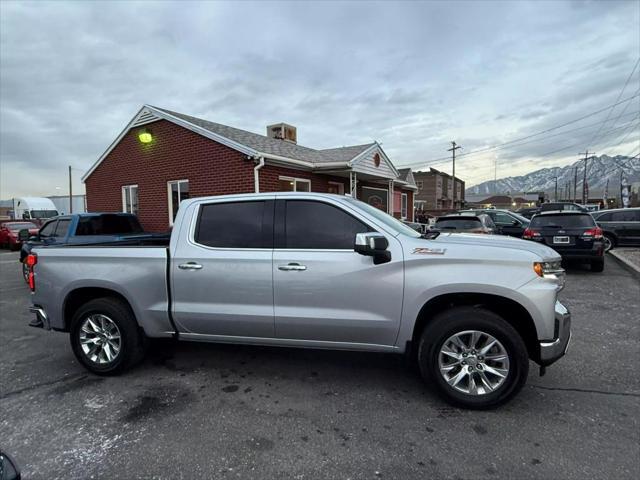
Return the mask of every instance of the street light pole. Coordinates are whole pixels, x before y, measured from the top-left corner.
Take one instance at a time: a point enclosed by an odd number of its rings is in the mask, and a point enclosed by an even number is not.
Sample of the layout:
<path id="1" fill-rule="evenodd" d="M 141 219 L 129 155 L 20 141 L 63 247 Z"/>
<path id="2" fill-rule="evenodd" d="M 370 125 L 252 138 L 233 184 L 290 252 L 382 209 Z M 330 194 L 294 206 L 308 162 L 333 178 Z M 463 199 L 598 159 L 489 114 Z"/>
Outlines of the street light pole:
<path id="1" fill-rule="evenodd" d="M 73 213 L 73 206 L 72 201 L 73 203 L 72 184 L 72 168 L 70 164 L 68 167 L 69 187 L 69 214 Z"/>
<path id="2" fill-rule="evenodd" d="M 456 193 L 456 188 L 455 165 L 455 153 L 457 149 L 461 149 L 462 147 L 457 145 L 455 141 L 451 141 L 452 146 L 453 147 L 447 150 L 452 152 L 452 161 L 453 165 L 452 166 L 453 188 L 453 193 L 452 206 L 451 204 L 452 209 L 455 209 Z"/>

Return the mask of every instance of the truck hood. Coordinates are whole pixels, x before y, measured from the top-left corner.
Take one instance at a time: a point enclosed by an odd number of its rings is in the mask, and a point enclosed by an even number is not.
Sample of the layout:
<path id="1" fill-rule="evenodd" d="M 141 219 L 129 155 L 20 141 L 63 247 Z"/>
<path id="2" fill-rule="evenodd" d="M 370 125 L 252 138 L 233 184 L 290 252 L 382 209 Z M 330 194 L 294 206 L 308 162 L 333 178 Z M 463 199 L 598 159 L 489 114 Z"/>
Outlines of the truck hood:
<path id="1" fill-rule="evenodd" d="M 528 241 L 512 237 L 499 235 L 472 234 L 464 233 L 441 233 L 433 242 L 440 244 L 450 244 L 467 245 L 471 247 L 489 247 L 506 248 L 530 252 L 541 257 L 544 260 L 559 259 L 560 255 L 553 249 L 532 241 Z"/>

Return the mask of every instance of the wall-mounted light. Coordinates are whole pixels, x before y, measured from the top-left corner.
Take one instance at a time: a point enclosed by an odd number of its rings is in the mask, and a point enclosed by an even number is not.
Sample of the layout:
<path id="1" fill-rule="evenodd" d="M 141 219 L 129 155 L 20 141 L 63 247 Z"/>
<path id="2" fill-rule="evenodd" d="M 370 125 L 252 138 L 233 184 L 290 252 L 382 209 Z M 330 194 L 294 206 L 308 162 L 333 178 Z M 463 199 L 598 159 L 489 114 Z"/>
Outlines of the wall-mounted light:
<path id="1" fill-rule="evenodd" d="M 152 133 L 148 128 L 142 128 L 138 133 L 138 137 L 141 143 L 149 143 L 153 140 Z"/>

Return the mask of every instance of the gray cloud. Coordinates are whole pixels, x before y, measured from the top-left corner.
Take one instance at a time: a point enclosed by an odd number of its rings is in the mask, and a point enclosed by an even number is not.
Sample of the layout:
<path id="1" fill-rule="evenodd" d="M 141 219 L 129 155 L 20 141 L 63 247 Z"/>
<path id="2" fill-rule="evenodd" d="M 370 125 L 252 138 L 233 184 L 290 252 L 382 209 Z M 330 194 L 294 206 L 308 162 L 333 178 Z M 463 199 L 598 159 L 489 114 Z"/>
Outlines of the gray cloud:
<path id="1" fill-rule="evenodd" d="M 282 120 L 297 125 L 301 144 L 321 148 L 379 140 L 397 165 L 421 163 L 445 155 L 450 140 L 455 138 L 469 150 L 499 143 L 576 118 L 613 102 L 640 52 L 637 28 L 640 17 L 638 2 L 555 2 L 291 3 L 255 2 L 153 3 L 1 2 L 0 10 L 0 196 L 54 194 L 56 186 L 66 186 L 66 167 L 71 163 L 78 178 L 100 155 L 144 102 L 262 133 L 266 124 Z M 547 157 L 542 154 L 581 141 L 585 149 L 594 129 L 578 132 L 485 155 L 461 158 L 460 169 L 471 183 L 493 177 L 493 161 L 497 157 L 505 173 L 517 174 L 550 162 L 565 163 L 575 159 L 573 149 Z M 626 89 L 629 95 L 640 87 L 639 71 Z"/>

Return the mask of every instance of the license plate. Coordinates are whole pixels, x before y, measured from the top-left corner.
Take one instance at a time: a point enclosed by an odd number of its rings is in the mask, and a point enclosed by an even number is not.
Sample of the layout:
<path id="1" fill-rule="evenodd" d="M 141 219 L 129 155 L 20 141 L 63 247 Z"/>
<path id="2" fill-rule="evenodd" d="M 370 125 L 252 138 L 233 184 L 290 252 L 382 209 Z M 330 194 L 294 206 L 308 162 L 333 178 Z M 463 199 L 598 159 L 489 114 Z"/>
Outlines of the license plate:
<path id="1" fill-rule="evenodd" d="M 553 239 L 553 243 L 556 244 L 568 244 L 570 243 L 569 238 L 568 236 L 554 236 Z"/>

